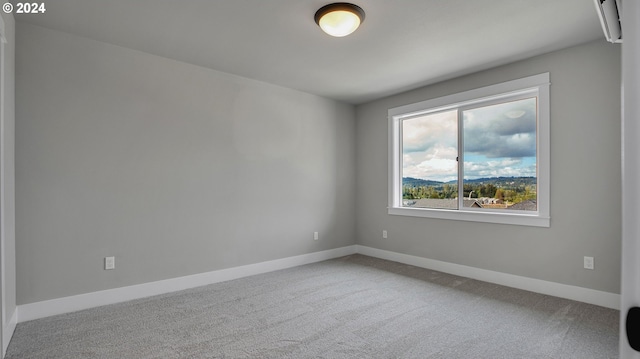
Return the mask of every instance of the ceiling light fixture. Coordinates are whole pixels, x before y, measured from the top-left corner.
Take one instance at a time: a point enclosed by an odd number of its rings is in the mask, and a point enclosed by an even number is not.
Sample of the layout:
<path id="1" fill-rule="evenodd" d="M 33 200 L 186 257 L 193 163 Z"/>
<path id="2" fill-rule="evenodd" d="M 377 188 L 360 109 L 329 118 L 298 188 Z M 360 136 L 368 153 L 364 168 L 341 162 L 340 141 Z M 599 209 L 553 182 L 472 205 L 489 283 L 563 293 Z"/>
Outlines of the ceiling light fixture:
<path id="1" fill-rule="evenodd" d="M 365 16 L 364 10 L 358 6 L 350 3 L 334 3 L 323 6 L 315 14 L 315 21 L 325 33 L 335 37 L 344 37 L 354 32 L 364 20 Z"/>

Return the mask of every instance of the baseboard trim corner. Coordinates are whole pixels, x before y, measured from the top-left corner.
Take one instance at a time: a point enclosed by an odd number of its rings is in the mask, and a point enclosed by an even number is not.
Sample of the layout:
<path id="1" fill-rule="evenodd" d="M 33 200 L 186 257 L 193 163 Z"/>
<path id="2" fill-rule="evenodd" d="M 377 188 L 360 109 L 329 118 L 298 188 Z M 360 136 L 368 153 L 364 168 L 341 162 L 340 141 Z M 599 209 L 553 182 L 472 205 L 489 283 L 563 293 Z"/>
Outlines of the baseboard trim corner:
<path id="1" fill-rule="evenodd" d="M 356 245 L 342 247 L 289 257 L 219 270 L 186 276 L 135 285 L 99 291 L 21 305 L 17 306 L 17 323 L 24 322 L 41 318 L 112 304 L 153 296 L 245 277 L 336 258 L 356 253 Z"/>
<path id="2" fill-rule="evenodd" d="M 360 245 L 356 245 L 357 253 L 369 256 L 447 273 L 533 292 L 554 296 L 587 303 L 609 308 L 619 310 L 621 298 L 618 294 L 542 280 L 499 272 L 472 267 L 410 255 Z"/>
<path id="3" fill-rule="evenodd" d="M 2 359 L 6 354 L 7 349 L 15 331 L 17 323 L 17 307 L 13 312 L 8 322 L 3 326 L 2 335 Z"/>

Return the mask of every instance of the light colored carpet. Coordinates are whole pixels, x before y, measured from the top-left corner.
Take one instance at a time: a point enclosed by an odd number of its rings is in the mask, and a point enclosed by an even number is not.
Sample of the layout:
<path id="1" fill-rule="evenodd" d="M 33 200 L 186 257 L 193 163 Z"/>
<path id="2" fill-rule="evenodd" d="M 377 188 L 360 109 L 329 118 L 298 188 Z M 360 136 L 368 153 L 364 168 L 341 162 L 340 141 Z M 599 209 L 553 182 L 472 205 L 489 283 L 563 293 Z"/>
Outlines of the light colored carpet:
<path id="1" fill-rule="evenodd" d="M 360 255 L 346 257 L 164 295 L 21 323 L 17 327 L 7 353 L 8 358 L 421 358 L 554 358 L 618 358 L 619 311 L 505 287 Z"/>

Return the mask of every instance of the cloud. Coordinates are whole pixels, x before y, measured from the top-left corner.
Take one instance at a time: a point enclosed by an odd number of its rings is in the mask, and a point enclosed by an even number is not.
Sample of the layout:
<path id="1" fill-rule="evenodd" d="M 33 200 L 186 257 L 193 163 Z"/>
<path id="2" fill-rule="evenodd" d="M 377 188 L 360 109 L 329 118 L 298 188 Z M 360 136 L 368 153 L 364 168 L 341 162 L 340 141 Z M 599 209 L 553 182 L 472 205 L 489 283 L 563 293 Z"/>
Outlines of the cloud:
<path id="1" fill-rule="evenodd" d="M 516 159 L 510 158 L 504 158 L 506 159 L 481 161 L 482 162 L 466 161 L 464 163 L 464 170 L 465 178 L 479 178 L 502 177 L 536 176 L 536 166 L 535 161 L 531 160 Z"/>
<path id="2" fill-rule="evenodd" d="M 536 100 L 534 98 L 463 111 L 464 127 L 464 147 L 465 153 L 469 152 L 483 155 L 489 158 L 495 158 L 508 157 L 513 158 L 532 157 L 536 155 Z"/>
<path id="3" fill-rule="evenodd" d="M 405 153 L 403 156 L 403 177 L 410 177 L 428 179 L 442 181 L 448 181 L 457 179 L 457 170 L 458 162 L 456 161 L 457 151 L 455 148 L 442 148 L 439 150 L 424 152 Z"/>
<path id="4" fill-rule="evenodd" d="M 404 120 L 402 124 L 403 132 L 403 153 L 428 151 L 436 147 L 457 147 L 457 116 L 456 111 L 448 111 L 419 117 L 408 120 Z"/>

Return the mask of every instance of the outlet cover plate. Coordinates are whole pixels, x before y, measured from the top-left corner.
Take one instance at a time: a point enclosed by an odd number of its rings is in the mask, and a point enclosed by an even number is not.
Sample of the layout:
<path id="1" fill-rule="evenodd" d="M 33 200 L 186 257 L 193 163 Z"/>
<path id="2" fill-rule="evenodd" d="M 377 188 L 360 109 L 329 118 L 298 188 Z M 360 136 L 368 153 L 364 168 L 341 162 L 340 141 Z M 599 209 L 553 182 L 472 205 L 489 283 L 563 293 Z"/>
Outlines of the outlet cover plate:
<path id="1" fill-rule="evenodd" d="M 584 258 L 584 268 L 587 269 L 593 270 L 594 268 L 594 257 L 590 257 L 586 256 Z"/>
<path id="2" fill-rule="evenodd" d="M 104 263 L 105 269 L 106 270 L 110 270 L 115 268 L 115 257 L 111 256 L 112 257 L 105 257 Z"/>

